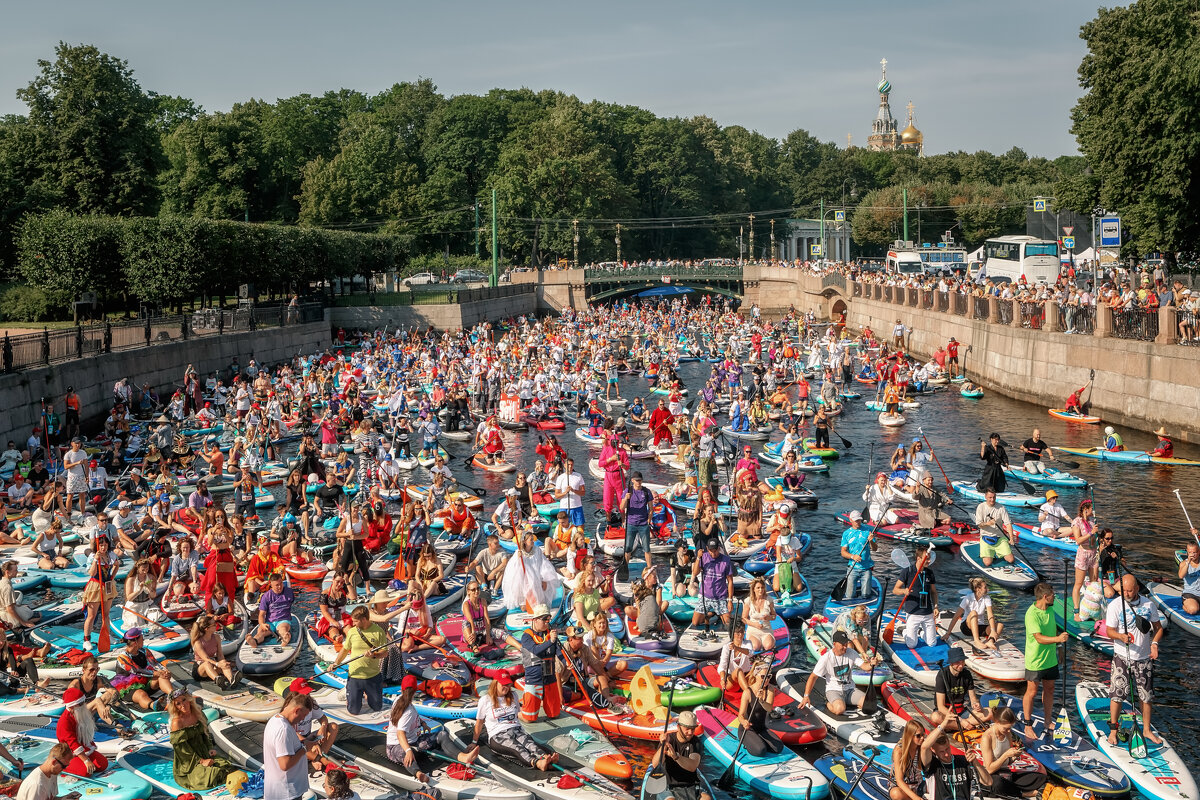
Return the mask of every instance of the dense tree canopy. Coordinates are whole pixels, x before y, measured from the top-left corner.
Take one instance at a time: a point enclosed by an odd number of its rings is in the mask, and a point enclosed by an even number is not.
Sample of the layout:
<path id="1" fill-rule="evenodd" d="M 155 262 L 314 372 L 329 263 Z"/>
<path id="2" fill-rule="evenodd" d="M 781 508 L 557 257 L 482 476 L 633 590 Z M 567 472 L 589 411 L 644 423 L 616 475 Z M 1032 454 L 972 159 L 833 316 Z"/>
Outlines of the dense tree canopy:
<path id="1" fill-rule="evenodd" d="M 1014 148 L 1003 154 L 955 152 L 926 156 L 841 147 L 798 128 L 781 141 L 706 117 L 664 118 L 640 108 L 523 88 L 446 98 L 428 78 L 398 83 L 373 96 L 347 89 L 271 100 L 250 98 L 224 111 L 205 111 L 188 99 L 141 88 L 129 65 L 90 46 L 62 44 L 18 96 L 29 106 L 27 115 L 0 118 L 0 261 L 16 264 L 15 236 L 23 216 L 61 210 L 73 215 L 162 216 L 108 237 L 65 218 L 25 229 L 23 243 L 62 228 L 74 234 L 42 243 L 48 259 L 56 247 L 83 251 L 96 272 L 45 283 L 53 294 L 87 286 L 110 292 L 168 292 L 148 276 L 166 263 L 183 278 L 174 289 L 213 281 L 208 265 L 233 234 L 219 226 L 187 226 L 185 219 L 317 227 L 388 236 L 387 258 L 401 263 L 474 255 L 478 235 L 482 258 L 490 258 L 488 226 L 496 190 L 502 256 L 506 262 L 541 264 L 572 256 L 577 219 L 581 261 L 615 259 L 618 223 L 623 258 L 735 256 L 754 228 L 756 256 L 764 256 L 772 220 L 781 239 L 787 217 L 813 217 L 846 206 L 858 252 L 875 252 L 902 232 L 901 189 L 908 189 L 910 238 L 930 241 L 946 230 L 972 246 L 994 234 L 1022 230 L 1025 207 L 1034 195 L 1055 196 L 1060 206 L 1086 210 L 1098 202 L 1123 211 L 1136 242 L 1142 247 L 1191 246 L 1200 234 L 1200 194 L 1193 175 L 1200 140 L 1196 136 L 1196 18 L 1183 13 L 1189 0 L 1140 0 L 1128 9 L 1105 10 L 1083 29 L 1091 51 L 1079 72 L 1087 93 L 1075 111 L 1075 131 L 1088 157 L 1036 158 Z M 260 233 L 236 235 L 238 258 L 251 253 L 262 273 L 287 277 L 286 259 L 308 240 Z M 306 269 L 374 263 L 368 238 L 330 236 L 308 242 L 320 252 L 305 259 Z M 20 264 L 29 279 L 46 278 L 33 263 Z M 113 251 L 131 263 L 106 263 Z"/>

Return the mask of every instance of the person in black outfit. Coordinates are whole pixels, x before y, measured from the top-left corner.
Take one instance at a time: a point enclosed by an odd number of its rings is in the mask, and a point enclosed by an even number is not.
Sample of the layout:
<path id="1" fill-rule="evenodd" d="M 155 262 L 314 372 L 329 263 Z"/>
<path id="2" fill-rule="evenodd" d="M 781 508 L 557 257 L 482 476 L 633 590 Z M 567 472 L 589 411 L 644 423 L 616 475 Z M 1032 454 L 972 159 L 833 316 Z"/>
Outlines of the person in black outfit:
<path id="1" fill-rule="evenodd" d="M 921 762 L 927 781 L 926 800 L 970 800 L 972 780 L 971 767 L 965 755 L 954 753 L 946 729 L 947 717 L 927 735 L 921 746 Z"/>
<path id="2" fill-rule="evenodd" d="M 969 730 L 980 726 L 991 719 L 992 710 L 983 708 L 975 692 L 973 676 L 966 668 L 964 651 L 958 647 L 952 647 L 948 649 L 947 664 L 938 671 L 935 680 L 935 692 L 937 709 L 930 719 L 935 722 L 946 720 L 946 728 L 952 730 Z"/>
<path id="3" fill-rule="evenodd" d="M 977 484 L 977 488 L 979 492 L 995 491 L 998 495 L 1006 490 L 1006 481 L 1004 470 L 1009 464 L 1007 452 L 1001 443 L 1001 436 L 997 433 L 992 433 L 987 443 L 981 443 L 980 457 L 985 463 L 982 475 Z"/>
<path id="4" fill-rule="evenodd" d="M 701 759 L 699 739 L 702 729 L 694 712 L 689 709 L 679 713 L 677 730 L 664 736 L 662 744 L 652 758 L 650 768 L 653 773 L 665 772 L 667 795 L 664 800 L 712 800 L 711 794 L 703 791 L 698 774 Z"/>

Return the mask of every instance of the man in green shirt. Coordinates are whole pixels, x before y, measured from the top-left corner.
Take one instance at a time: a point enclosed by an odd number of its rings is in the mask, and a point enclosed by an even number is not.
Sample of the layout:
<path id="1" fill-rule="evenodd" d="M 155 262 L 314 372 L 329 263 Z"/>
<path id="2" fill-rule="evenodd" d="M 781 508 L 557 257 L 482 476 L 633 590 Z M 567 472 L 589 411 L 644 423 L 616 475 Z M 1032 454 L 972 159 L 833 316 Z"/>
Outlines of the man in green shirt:
<path id="1" fill-rule="evenodd" d="M 380 712 L 383 706 L 383 677 L 381 673 L 381 666 L 387 644 L 387 634 L 382 628 L 370 620 L 369 611 L 366 606 L 359 606 L 350 614 L 354 625 L 346 632 L 342 648 L 333 668 L 348 660 L 352 662 L 348 668 L 348 677 L 345 688 L 347 709 L 351 715 L 360 715 L 364 695 L 371 712 Z"/>
<path id="2" fill-rule="evenodd" d="M 1055 596 L 1054 591 L 1048 583 L 1038 583 L 1034 590 L 1035 603 L 1028 608 L 1025 617 L 1026 640 L 1025 655 L 1025 674 L 1027 685 L 1023 700 L 1023 720 L 1026 740 L 1034 740 L 1032 724 L 1033 705 L 1039 682 L 1042 688 L 1042 701 L 1046 736 L 1049 736 L 1054 715 L 1053 708 L 1055 682 L 1059 671 L 1056 645 L 1067 641 L 1069 635 L 1065 632 L 1059 632 L 1052 608 Z"/>

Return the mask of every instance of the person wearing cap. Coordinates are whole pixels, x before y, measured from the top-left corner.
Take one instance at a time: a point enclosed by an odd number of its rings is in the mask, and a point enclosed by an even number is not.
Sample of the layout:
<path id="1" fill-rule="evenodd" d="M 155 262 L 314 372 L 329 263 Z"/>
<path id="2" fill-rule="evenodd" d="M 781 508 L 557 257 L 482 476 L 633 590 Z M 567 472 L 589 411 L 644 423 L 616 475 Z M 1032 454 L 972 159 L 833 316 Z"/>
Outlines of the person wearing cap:
<path id="1" fill-rule="evenodd" d="M 950 378 L 958 377 L 959 369 L 959 351 L 960 345 L 954 337 L 950 337 L 949 342 L 945 345 L 946 357 L 946 363 Z"/>
<path id="2" fill-rule="evenodd" d="M 861 708 L 865 693 L 853 683 L 853 672 L 855 668 L 862 668 L 866 663 L 860 658 L 848 655 L 850 640 L 846 631 L 836 630 L 832 635 L 830 649 L 820 656 L 805 685 L 804 694 L 800 701 L 801 707 L 811 703 L 811 695 L 816 685 L 817 678 L 823 680 L 824 684 L 823 692 L 825 697 L 827 711 L 836 715 L 844 713 L 851 702 Z"/>
<path id="3" fill-rule="evenodd" d="M 108 768 L 108 760 L 96 747 L 96 718 L 93 714 L 84 693 L 76 688 L 69 688 L 62 695 L 62 704 L 64 708 L 54 729 L 59 741 L 71 748 L 71 765 L 65 769 L 72 775 L 90 775 L 94 772 L 102 772 Z"/>
<path id="4" fill-rule="evenodd" d="M 120 484 L 118 495 L 121 499 L 129 501 L 133 506 L 145 506 L 149 504 L 150 488 L 149 484 L 144 477 L 141 469 L 135 466 L 130 472 L 129 478 Z"/>
<path id="5" fill-rule="evenodd" d="M 263 800 L 298 800 L 309 791 L 308 750 L 295 728 L 307 715 L 312 708 L 311 696 L 301 693 L 294 693 L 284 701 L 282 709 L 267 721 L 263 734 L 262 760 L 264 773 Z"/>
<path id="6" fill-rule="evenodd" d="M 513 679 L 507 671 L 503 671 L 489 686 L 488 690 L 479 700 L 471 747 L 460 756 L 460 760 L 470 765 L 478 755 L 480 746 L 485 743 L 494 751 L 546 772 L 559 760 L 558 753 L 535 742 L 520 724 L 525 712 L 517 703 L 513 689 Z M 525 697 L 527 702 L 530 696 L 527 689 Z M 528 687 L 528 672 L 526 672 L 526 682 Z M 486 743 L 483 737 L 486 729 Z"/>
<path id="7" fill-rule="evenodd" d="M 491 516 L 491 520 L 496 530 L 507 539 L 513 539 L 525 516 L 520 503 L 519 492 L 513 488 L 509 488 L 504 493 L 504 497 Z"/>
<path id="8" fill-rule="evenodd" d="M 111 683 L 122 700 L 135 702 L 142 710 L 161 709 L 165 704 L 165 699 L 174 689 L 169 672 L 144 645 L 143 631 L 139 628 L 129 628 L 122 637 L 123 648 L 117 657 L 116 674 Z M 161 693 L 157 702 L 152 698 Z"/>
<path id="9" fill-rule="evenodd" d="M 641 552 L 647 565 L 653 563 L 650 547 L 650 519 L 654 506 L 654 493 L 643 486 L 643 477 L 640 471 L 635 471 L 630 474 L 631 491 L 620 500 L 620 508 L 625 517 L 625 526 L 624 559 L 626 571 L 636 552 Z"/>
<path id="10" fill-rule="evenodd" d="M 1173 444 L 1164 427 L 1161 427 L 1153 433 L 1160 438 L 1156 447 L 1148 454 L 1153 457 L 1170 458 L 1174 458 Z"/>
<path id="11" fill-rule="evenodd" d="M 183 687 L 173 690 L 168 699 L 169 731 L 170 743 L 173 754 L 173 778 L 182 788 L 203 792 L 212 789 L 225 781 L 227 776 L 236 770 L 233 764 L 218 754 L 205 716 L 190 693 Z"/>
<path id="12" fill-rule="evenodd" d="M 409 673 L 402 679 L 400 696 L 393 702 L 386 730 L 385 748 L 388 758 L 421 783 L 427 783 L 429 773 L 421 769 L 431 770 L 434 766 L 430 758 L 418 756 L 421 752 L 441 749 L 436 729 L 425 726 L 412 703 L 418 687 L 418 679 Z"/>
<path id="13" fill-rule="evenodd" d="M 863 527 L 861 511 L 853 510 L 848 514 L 849 526 L 842 533 L 840 544 L 840 555 L 850 563 L 845 582 L 845 589 L 842 600 L 847 602 L 859 598 L 870 598 L 874 563 L 872 553 L 878 547 L 874 532 Z"/>
<path id="14" fill-rule="evenodd" d="M 661 768 L 665 774 L 667 793 L 663 800 L 713 800 L 710 794 L 704 790 L 699 778 L 701 755 L 700 737 L 703 730 L 695 713 L 690 709 L 679 712 L 676 730 L 666 734 L 650 761 L 650 770 L 656 772 Z"/>
<path id="15" fill-rule="evenodd" d="M 692 618 L 692 626 L 707 625 L 713 615 L 719 616 L 723 626 L 728 627 L 733 603 L 733 565 L 727 554 L 721 548 L 721 540 L 716 536 L 710 536 L 707 541 L 705 551 L 695 561 L 692 568 L 690 583 L 698 586 L 698 602 Z"/>
<path id="16" fill-rule="evenodd" d="M 964 651 L 959 647 L 949 647 L 945 666 L 936 673 L 935 682 L 936 709 L 931 715 L 931 722 L 942 725 L 947 730 L 970 730 L 983 726 L 992 720 L 992 709 L 983 709 L 975 690 L 973 675 L 966 667 Z"/>
<path id="17" fill-rule="evenodd" d="M 1039 508 L 1039 530 L 1044 535 L 1056 538 L 1071 538 L 1072 534 L 1071 519 L 1070 515 L 1059 501 L 1059 495 L 1053 488 L 1045 492 L 1045 501 Z"/>
<path id="18" fill-rule="evenodd" d="M 1008 563 L 1007 571 L 1012 571 L 1015 558 L 1010 543 L 1014 538 L 1013 527 L 1007 510 L 996 502 L 996 492 L 988 489 L 985 493 L 985 499 L 977 506 L 974 516 L 976 524 L 979 528 L 980 542 L 979 552 L 982 563 L 986 567 L 991 565 L 995 557 L 1000 557 Z"/>
<path id="19" fill-rule="evenodd" d="M 521 657 L 524 668 L 525 691 L 520 718 L 531 723 L 538 719 L 539 711 L 544 708 L 546 717 L 552 719 L 558 717 L 562 709 L 561 687 L 557 683 L 555 663 L 559 648 L 558 632 L 550 627 L 551 612 L 545 604 L 537 604 L 530 613 L 530 625 L 518 638 L 521 645 Z"/>

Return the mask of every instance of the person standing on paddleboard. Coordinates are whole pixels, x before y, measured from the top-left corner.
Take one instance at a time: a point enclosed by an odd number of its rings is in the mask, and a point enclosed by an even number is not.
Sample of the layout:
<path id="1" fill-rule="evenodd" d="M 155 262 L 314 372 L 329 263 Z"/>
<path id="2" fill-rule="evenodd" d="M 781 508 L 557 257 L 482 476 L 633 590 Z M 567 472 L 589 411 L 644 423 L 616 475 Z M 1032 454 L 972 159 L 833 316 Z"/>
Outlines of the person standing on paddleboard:
<path id="1" fill-rule="evenodd" d="M 1110 704 L 1109 731 L 1108 742 L 1116 746 L 1121 706 L 1126 699 L 1133 701 L 1130 682 L 1136 687 L 1144 738 L 1155 745 L 1162 744 L 1162 740 L 1151 728 L 1152 703 L 1154 698 L 1154 663 L 1159 657 L 1159 641 L 1165 633 L 1158 609 L 1149 597 L 1141 597 L 1136 577 L 1127 573 L 1121 580 L 1122 599 L 1109 603 L 1105 619 L 1108 636 L 1112 639 L 1114 652 L 1109 690 Z"/>
<path id="2" fill-rule="evenodd" d="M 1031 741 L 1035 739 L 1032 719 L 1033 705 L 1040 683 L 1041 687 L 1044 720 L 1054 720 L 1054 689 L 1059 670 L 1056 645 L 1067 641 L 1069 635 L 1065 632 L 1059 632 L 1052 607 L 1054 603 L 1054 590 L 1047 582 L 1037 584 L 1034 589 L 1035 603 L 1028 608 L 1025 617 L 1026 642 L 1025 651 L 1025 675 L 1027 684 L 1022 703 L 1024 735 L 1026 739 Z"/>
<path id="3" fill-rule="evenodd" d="M 874 563 L 871 553 L 877 546 L 873 531 L 865 529 L 862 524 L 862 514 L 857 509 L 849 513 L 848 517 L 850 525 L 842 533 L 840 544 L 840 552 L 842 557 L 853 563 L 846 577 L 844 603 L 860 597 L 867 598 L 871 595 L 871 585 Z"/>
<path id="4" fill-rule="evenodd" d="M 1007 485 L 1004 470 L 1009 464 L 1007 452 L 1001 443 L 1000 434 L 994 432 L 989 437 L 988 441 L 980 444 L 980 454 L 979 458 L 985 462 L 984 469 L 976 488 L 981 492 L 993 491 L 997 493 L 1004 493 Z"/>

